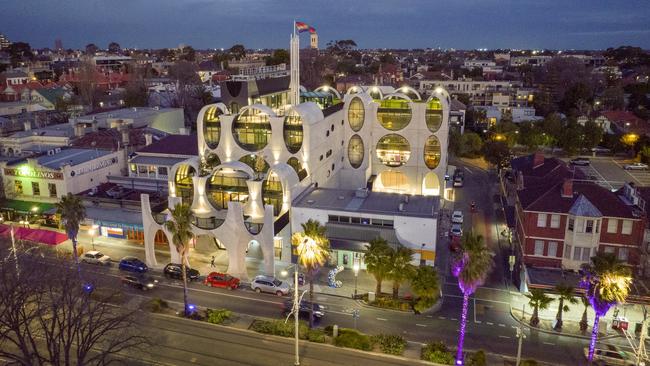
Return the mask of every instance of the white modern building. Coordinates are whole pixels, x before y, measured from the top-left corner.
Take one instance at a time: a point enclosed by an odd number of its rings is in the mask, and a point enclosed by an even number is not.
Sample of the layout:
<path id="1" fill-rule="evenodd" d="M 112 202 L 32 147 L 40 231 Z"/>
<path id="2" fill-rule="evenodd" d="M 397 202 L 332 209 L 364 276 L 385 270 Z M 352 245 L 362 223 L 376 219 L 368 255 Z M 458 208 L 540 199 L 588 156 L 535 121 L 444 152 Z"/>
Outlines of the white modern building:
<path id="1" fill-rule="evenodd" d="M 330 215 L 368 218 L 373 221 L 386 220 L 388 231 L 392 231 L 391 242 L 412 248 L 415 252 L 435 250 L 437 212 L 441 198 L 446 193 L 445 184 L 449 122 L 449 96 L 442 88 L 436 89 L 426 99 L 411 88 L 402 88 L 386 94 L 379 93 L 380 88 L 352 88 L 343 96 L 337 95 L 337 103 L 323 109 L 315 102 L 270 107 L 264 104 L 250 104 L 233 111 L 221 103 L 205 106 L 198 115 L 198 156 L 173 165 L 169 171 L 169 209 L 181 202 L 191 204 L 193 229 L 197 239 L 193 250 L 209 252 L 225 248 L 229 260 L 227 272 L 244 280 L 258 273 L 247 273 L 246 260 L 258 260 L 264 273 L 273 275 L 275 262 L 291 262 L 291 233 L 301 230 L 300 225 L 308 216 L 317 219 L 324 225 L 330 225 Z M 163 226 L 169 211 L 152 212 L 148 195 L 142 195 L 142 206 L 146 262 L 156 266 L 154 238 L 162 232 L 170 243 L 172 238 Z M 304 210 L 311 198 L 324 195 L 343 196 L 347 204 L 338 211 L 323 206 L 317 215 Z M 289 100 L 298 100 L 298 74 L 291 72 Z M 359 201 L 352 196 L 358 189 L 368 189 L 368 197 Z M 169 247 L 173 263 L 180 260 L 174 248 Z M 433 253 L 416 260 L 432 261 Z M 238 87 L 231 81 L 227 88 L 234 92 Z M 316 90 L 335 92 L 333 88 L 320 88 Z M 298 48 L 294 37 L 292 51 Z M 418 227 L 419 234 L 408 233 Z M 261 103 L 276 101 L 263 99 Z"/>

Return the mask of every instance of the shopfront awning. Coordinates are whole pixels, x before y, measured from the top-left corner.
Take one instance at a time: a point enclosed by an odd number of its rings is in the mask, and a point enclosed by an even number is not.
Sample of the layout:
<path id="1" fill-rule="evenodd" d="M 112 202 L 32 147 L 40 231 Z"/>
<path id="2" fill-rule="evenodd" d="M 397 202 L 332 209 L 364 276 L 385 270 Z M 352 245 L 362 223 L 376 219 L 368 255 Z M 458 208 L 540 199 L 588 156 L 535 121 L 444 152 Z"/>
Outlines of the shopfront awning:
<path id="1" fill-rule="evenodd" d="M 50 245 L 57 245 L 67 240 L 68 238 L 66 234 L 51 230 L 22 227 L 13 227 L 14 237 L 17 240 L 24 240 L 39 243 Z M 11 227 L 8 225 L 0 224 L 0 235 L 6 237 L 11 237 Z"/>
<path id="2" fill-rule="evenodd" d="M 8 211 L 13 211 L 19 213 L 27 213 L 25 214 L 33 213 L 37 214 L 44 213 L 54 208 L 55 206 L 53 203 L 35 202 L 18 200 L 4 199 L 0 204 L 0 209 Z"/>
<path id="3" fill-rule="evenodd" d="M 358 252 L 363 252 L 366 250 L 366 246 L 368 242 L 352 240 L 342 239 L 330 238 L 330 246 L 332 250 L 344 250 Z"/>

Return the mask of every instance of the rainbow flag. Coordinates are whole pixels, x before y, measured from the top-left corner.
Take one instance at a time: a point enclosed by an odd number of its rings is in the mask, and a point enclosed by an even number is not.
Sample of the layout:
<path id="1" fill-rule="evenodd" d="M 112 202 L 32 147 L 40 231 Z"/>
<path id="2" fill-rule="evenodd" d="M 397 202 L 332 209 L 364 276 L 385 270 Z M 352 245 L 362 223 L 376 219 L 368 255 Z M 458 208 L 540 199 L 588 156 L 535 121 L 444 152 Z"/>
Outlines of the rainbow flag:
<path id="1" fill-rule="evenodd" d="M 298 33 L 309 31 L 311 27 L 305 23 L 303 22 L 295 22 L 296 29 L 298 30 Z"/>
<path id="2" fill-rule="evenodd" d="M 315 28 L 310 26 L 309 29 L 308 28 L 310 34 L 312 34 L 316 33 L 316 32 Z"/>

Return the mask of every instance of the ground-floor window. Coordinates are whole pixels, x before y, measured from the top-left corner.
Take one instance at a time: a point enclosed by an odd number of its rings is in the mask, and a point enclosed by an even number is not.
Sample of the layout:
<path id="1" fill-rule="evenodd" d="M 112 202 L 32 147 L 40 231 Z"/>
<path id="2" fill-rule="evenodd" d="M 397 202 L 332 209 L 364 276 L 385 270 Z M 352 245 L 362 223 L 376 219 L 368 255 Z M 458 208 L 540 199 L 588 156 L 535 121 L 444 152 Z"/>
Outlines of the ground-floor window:
<path id="1" fill-rule="evenodd" d="M 51 197 L 57 197 L 57 191 L 56 184 L 52 183 L 48 183 L 48 189 L 50 198 Z"/>
<path id="2" fill-rule="evenodd" d="M 283 238 L 281 237 L 274 237 L 274 257 L 279 260 L 281 260 L 282 255 Z"/>
<path id="3" fill-rule="evenodd" d="M 14 186 L 15 190 L 14 188 L 15 193 L 20 195 L 23 194 L 23 185 L 21 180 L 15 180 Z"/>
<path id="4" fill-rule="evenodd" d="M 32 191 L 34 196 L 40 196 L 40 183 L 38 182 L 33 182 L 31 183 L 32 187 Z"/>

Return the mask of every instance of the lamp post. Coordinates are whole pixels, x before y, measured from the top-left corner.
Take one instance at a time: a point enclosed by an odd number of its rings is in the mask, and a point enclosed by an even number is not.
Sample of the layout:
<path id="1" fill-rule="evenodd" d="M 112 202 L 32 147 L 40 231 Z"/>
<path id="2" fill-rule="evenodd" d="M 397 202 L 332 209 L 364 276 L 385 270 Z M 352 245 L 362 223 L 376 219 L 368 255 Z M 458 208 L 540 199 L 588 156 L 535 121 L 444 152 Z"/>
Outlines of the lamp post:
<path id="1" fill-rule="evenodd" d="M 299 321 L 300 303 L 300 299 L 298 294 L 299 288 L 299 281 L 298 266 L 294 264 L 280 271 L 282 277 L 288 277 L 288 270 L 293 267 L 294 269 L 294 287 L 293 306 L 292 310 L 294 317 L 294 329 L 295 351 L 295 357 L 294 366 L 300 366 L 299 351 Z M 287 321 L 289 318 L 287 316 Z"/>
<path id="2" fill-rule="evenodd" d="M 516 362 L 515 366 L 519 366 L 521 361 L 521 355 L 523 339 L 527 338 L 526 337 L 523 330 L 523 325 L 520 324 L 518 328 L 516 330 L 516 336 L 518 339 L 518 345 Z M 525 309 L 525 303 L 522 307 L 522 320 L 524 319 L 525 313 L 524 315 Z"/>
<path id="3" fill-rule="evenodd" d="M 94 243 L 94 237 L 98 228 L 98 225 L 93 224 L 89 230 L 88 231 L 88 232 L 91 237 L 91 245 L 93 250 L 95 250 Z"/>
<path id="4" fill-rule="evenodd" d="M 355 256 L 353 266 L 353 270 L 355 278 L 354 298 L 355 300 L 357 297 L 358 286 L 357 288 L 358 281 L 358 275 L 360 267 L 359 260 Z"/>

